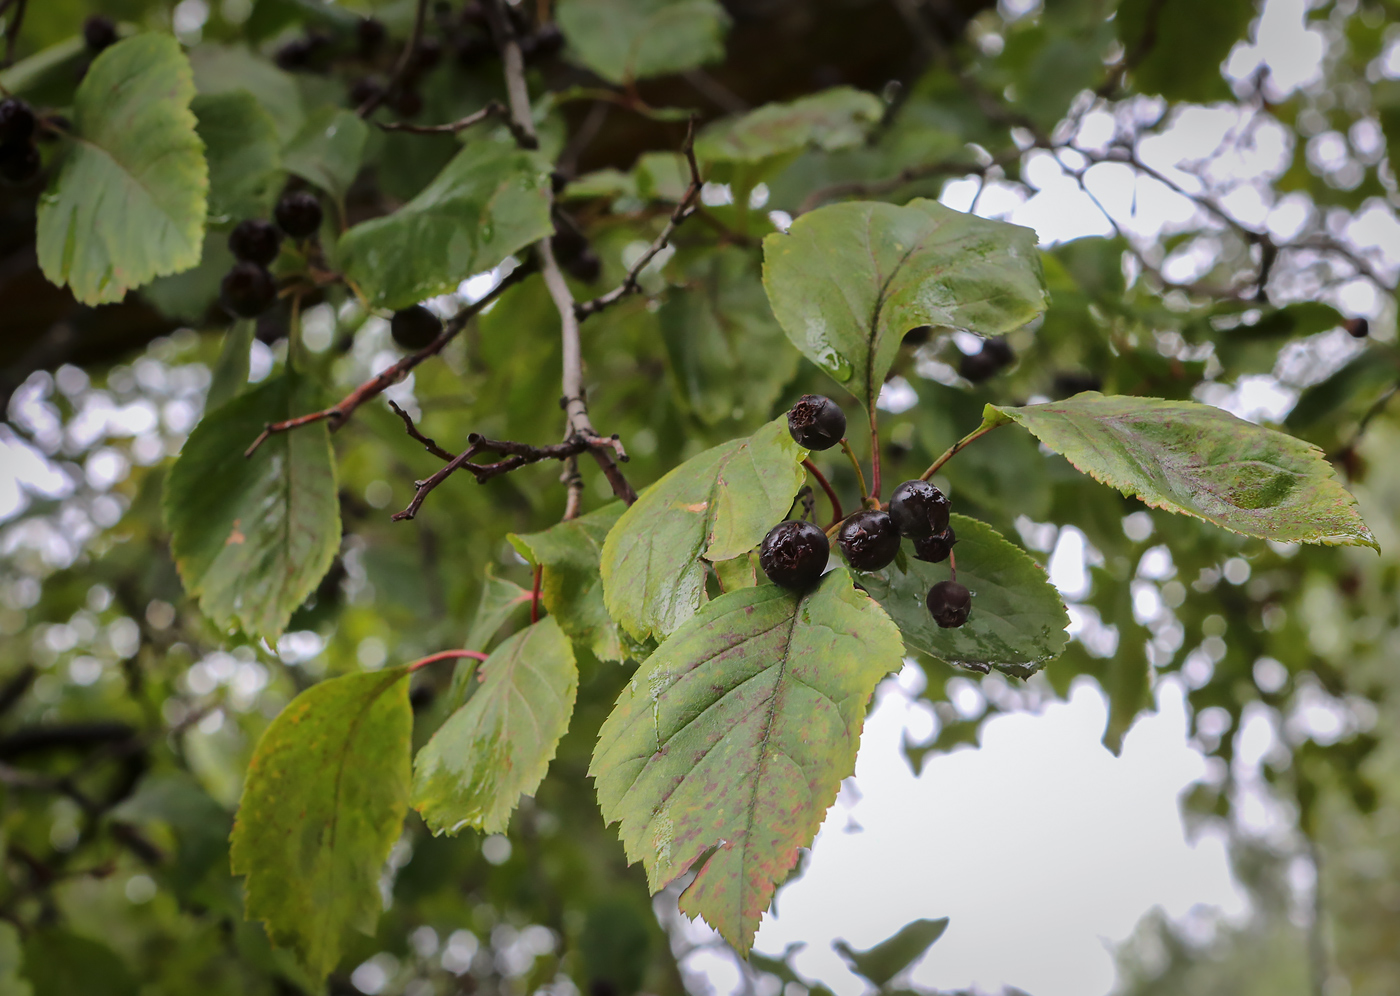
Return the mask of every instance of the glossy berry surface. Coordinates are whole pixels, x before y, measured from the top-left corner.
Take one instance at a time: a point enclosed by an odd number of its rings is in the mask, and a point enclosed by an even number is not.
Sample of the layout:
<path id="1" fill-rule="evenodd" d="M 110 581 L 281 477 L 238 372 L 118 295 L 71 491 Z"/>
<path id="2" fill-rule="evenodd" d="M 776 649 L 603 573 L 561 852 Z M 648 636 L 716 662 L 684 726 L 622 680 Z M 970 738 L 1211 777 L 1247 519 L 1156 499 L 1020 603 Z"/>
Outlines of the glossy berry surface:
<path id="1" fill-rule="evenodd" d="M 39 174 L 42 164 L 40 155 L 36 147 L 30 141 L 0 145 L 0 178 L 9 184 L 20 185 L 32 180 Z"/>
<path id="2" fill-rule="evenodd" d="M 866 509 L 853 514 L 843 522 L 837 535 L 838 544 L 848 563 L 854 568 L 864 571 L 877 571 L 891 563 L 899 550 L 900 535 L 889 515 L 882 510 Z"/>
<path id="3" fill-rule="evenodd" d="M 959 628 L 968 620 L 971 607 L 971 594 L 967 588 L 955 581 L 944 581 L 934 584 L 928 594 L 926 604 L 937 625 L 943 628 Z"/>
<path id="4" fill-rule="evenodd" d="M 829 398 L 818 395 L 805 395 L 788 411 L 788 426 L 793 439 L 805 448 L 815 451 L 826 450 L 840 442 L 846 432 L 846 418 L 840 406 Z"/>
<path id="5" fill-rule="evenodd" d="M 7 144 L 27 142 L 32 136 L 35 128 L 35 117 L 31 108 L 26 102 L 17 98 L 10 97 L 0 100 L 0 143 Z"/>
<path id="6" fill-rule="evenodd" d="M 89 50 L 95 53 L 100 52 L 115 43 L 118 39 L 116 26 L 110 18 L 99 14 L 95 14 L 88 17 L 83 23 L 82 32 L 85 44 Z"/>
<path id="7" fill-rule="evenodd" d="M 416 350 L 424 348 L 436 338 L 442 331 L 441 321 L 432 311 L 421 305 L 414 305 L 408 308 L 395 312 L 391 320 L 391 333 L 395 342 L 404 349 Z"/>
<path id="8" fill-rule="evenodd" d="M 305 191 L 294 191 L 284 195 L 276 205 L 274 214 L 278 225 L 287 235 L 297 239 L 306 238 L 319 230 L 323 217 L 321 205 L 313 193 Z"/>
<path id="9" fill-rule="evenodd" d="M 947 529 L 949 520 L 950 502 L 940 489 L 925 481 L 916 479 L 904 482 L 897 487 L 891 496 L 889 514 L 900 534 L 912 538 L 927 537 Z"/>
<path id="10" fill-rule="evenodd" d="M 271 274 L 262 266 L 254 262 L 239 261 L 230 269 L 221 282 L 221 298 L 226 308 L 236 315 L 247 318 L 256 317 L 272 305 L 276 298 L 276 286 Z"/>
<path id="11" fill-rule="evenodd" d="M 282 238 L 281 232 L 270 222 L 259 219 L 246 219 L 234 227 L 229 236 L 228 247 L 237 259 L 255 263 L 265 266 L 271 263 L 277 256 Z"/>
<path id="12" fill-rule="evenodd" d="M 951 526 L 944 530 L 931 536 L 919 538 L 913 541 L 914 553 L 916 559 L 932 563 L 938 563 L 948 559 L 957 540 L 955 532 Z"/>
<path id="13" fill-rule="evenodd" d="M 760 547 L 760 565 L 767 577 L 777 585 L 794 590 L 804 590 L 817 583 L 824 571 L 830 555 L 829 541 L 822 529 L 810 522 L 791 520 L 779 523 L 768 532 Z"/>

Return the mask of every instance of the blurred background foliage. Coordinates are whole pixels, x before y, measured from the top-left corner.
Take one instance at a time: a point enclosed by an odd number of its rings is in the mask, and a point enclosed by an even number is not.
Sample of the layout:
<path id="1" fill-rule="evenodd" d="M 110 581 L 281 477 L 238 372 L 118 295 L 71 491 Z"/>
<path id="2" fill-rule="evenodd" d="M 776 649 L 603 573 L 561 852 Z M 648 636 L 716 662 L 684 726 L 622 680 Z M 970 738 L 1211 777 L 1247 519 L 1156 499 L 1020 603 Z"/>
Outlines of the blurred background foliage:
<path id="1" fill-rule="evenodd" d="M 627 442 L 630 480 L 644 485 L 697 451 L 763 424 L 803 392 L 840 393 L 783 340 L 759 285 L 759 239 L 810 206 L 851 195 L 902 202 L 917 194 L 1004 215 L 1052 182 L 1095 193 L 1096 170 L 1132 194 L 1094 234 L 1044 248 L 1053 306 L 1041 323 L 1010 335 L 1014 363 L 981 377 L 965 334 L 919 328 L 908 336 L 881 403 L 887 482 L 913 476 L 979 420 L 983 403 L 1019 404 L 1093 390 L 1220 403 L 1317 443 L 1353 488 L 1384 552 L 1266 544 L 1151 510 L 1077 474 L 1022 433 L 995 433 L 951 462 L 939 480 L 962 511 L 990 522 L 1045 563 L 1054 549 L 1083 549 L 1087 583 L 1069 593 L 1075 636 L 1065 656 L 1025 685 L 978 675 L 987 711 L 969 719 L 947 700 L 953 668 L 922 659 L 934 735 L 906 746 L 910 763 L 976 740 L 981 722 L 1096 682 L 1111 705 L 1105 744 L 1115 750 L 1162 680 L 1182 683 L 1209 774 L 1182 799 L 1187 824 L 1228 832 L 1237 875 L 1255 900 L 1253 920 L 1191 929 L 1151 917 L 1121 954 L 1122 994 L 1393 994 L 1400 991 L 1400 437 L 1394 283 L 1400 252 L 1394 151 L 1400 147 L 1400 32 L 1394 0 L 1311 0 L 1305 18 L 1321 69 L 1288 85 L 1248 55 L 1261 30 L 1260 8 L 1243 0 L 727 0 L 718 23 L 728 34 L 705 65 L 613 86 L 585 19 L 564 0 L 557 16 L 580 32 L 531 62 L 544 150 L 558 163 L 564 208 L 589 249 L 574 252 L 581 299 L 617 284 L 681 196 L 684 123 L 653 108 L 693 108 L 706 121 L 844 85 L 879 95 L 883 116 L 862 136 L 716 167 L 703 205 L 634 296 L 584 326 L 593 422 Z M 213 218 L 203 264 L 102 307 L 84 307 L 40 276 L 32 249 L 39 184 L 0 190 L 0 380 L 6 405 L 0 554 L 0 989 L 7 993 L 292 993 L 310 990 L 294 963 L 242 918 L 240 884 L 228 875 L 227 834 L 252 744 L 292 695 L 323 677 L 402 662 L 473 639 L 488 647 L 507 619 L 490 611 L 530 587 L 530 571 L 504 538 L 556 522 L 565 502 L 556 467 L 540 464 L 479 487 L 459 477 L 437 491 L 413 523 L 388 521 L 432 463 L 382 402 L 369 403 L 334 437 L 345 535 L 332 570 L 275 647 L 217 633 L 181 591 L 159 511 L 163 477 L 214 389 L 228 392 L 265 377 L 287 354 L 287 312 L 233 327 L 214 303 L 233 217 Z M 386 914 L 332 975 L 331 992 L 633 995 L 703 990 L 671 891 L 653 901 L 600 816 L 585 770 L 595 735 L 627 672 L 582 655 L 577 717 L 537 797 L 519 808 L 508 836 L 433 838 L 412 816 L 382 878 Z M 396 52 L 413 16 L 412 2 L 323 4 L 313 0 L 46 0 L 29 3 L 3 85 L 61 113 L 90 57 L 76 33 L 99 10 L 131 29 L 171 31 L 187 46 L 201 94 L 247 89 L 265 106 L 284 141 L 321 106 L 354 106 L 349 87 Z M 541 443 L 559 434 L 557 318 L 537 276 L 510 289 L 442 354 L 389 392 L 443 445 L 460 449 L 468 432 Z M 419 77 L 417 123 L 452 121 L 501 96 L 500 69 L 466 3 L 431 2 L 426 34 L 442 57 Z M 331 400 L 398 357 L 385 320 L 329 289 L 300 318 L 308 363 Z M 373 133 L 340 210 L 348 223 L 388 212 L 418 191 L 482 127 L 458 137 Z M 424 671 L 413 686 L 417 744 L 446 716 L 452 676 Z M 766 996 L 820 988 L 779 958 L 755 958 L 742 985 Z M 360 15 L 372 13 L 389 28 L 384 58 L 347 57 Z M 1202 150 L 1171 153 L 1206 107 L 1230 120 Z M 1133 224 L 1140 198 L 1180 208 L 1146 236 Z M 239 206 L 264 212 L 287 178 L 280 170 Z M 609 500 L 607 482 L 589 471 L 586 509 Z M 833 483 L 853 497 L 850 470 L 830 461 Z M 868 976 L 887 992 L 899 989 L 897 968 Z M 663 4 L 616 0 L 621 18 Z M 532 20 L 556 13 L 541 0 L 521 9 Z"/>

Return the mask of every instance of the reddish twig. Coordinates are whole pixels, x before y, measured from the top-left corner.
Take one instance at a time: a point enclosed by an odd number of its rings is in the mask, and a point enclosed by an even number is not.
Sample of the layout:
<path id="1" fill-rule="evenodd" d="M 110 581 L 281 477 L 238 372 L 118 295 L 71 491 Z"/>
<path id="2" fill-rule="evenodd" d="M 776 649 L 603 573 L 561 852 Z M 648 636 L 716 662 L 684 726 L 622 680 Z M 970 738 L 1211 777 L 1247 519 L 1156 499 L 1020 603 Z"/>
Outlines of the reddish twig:
<path id="1" fill-rule="evenodd" d="M 423 443 L 426 451 L 446 461 L 451 461 L 455 456 L 440 446 L 432 439 L 424 435 L 419 431 L 409 415 L 393 401 L 389 400 L 388 405 L 403 420 L 408 435 L 418 441 Z"/>
<path id="2" fill-rule="evenodd" d="M 833 518 L 833 524 L 841 521 L 844 517 L 840 501 L 832 486 L 824 475 L 808 458 L 803 461 L 804 468 L 810 473 L 825 492 L 832 506 Z"/>
<path id="3" fill-rule="evenodd" d="M 881 478 L 881 465 L 880 444 L 878 429 L 876 398 L 872 396 L 869 405 L 868 414 L 870 426 L 872 471 L 871 490 L 870 497 L 878 507 L 882 483 Z"/>
<path id="4" fill-rule="evenodd" d="M 355 409 L 402 379 L 410 371 L 425 360 L 438 353 L 465 327 L 466 323 L 509 286 L 520 281 L 532 269 L 527 266 L 517 266 L 481 299 L 465 307 L 445 323 L 442 333 L 426 347 L 405 357 L 363 383 L 335 405 L 325 409 L 280 422 L 267 424 L 263 431 L 245 451 L 244 456 L 249 457 L 272 435 L 327 419 L 331 431 L 336 431 L 347 421 Z"/>
<path id="5" fill-rule="evenodd" d="M 542 577 L 542 565 L 536 565 L 533 572 L 533 583 L 531 597 L 531 623 L 533 624 L 539 621 L 539 613 Z"/>
<path id="6" fill-rule="evenodd" d="M 482 662 L 488 659 L 488 655 L 482 652 L 469 650 L 448 650 L 424 657 L 408 665 L 408 672 L 414 672 L 427 665 L 445 660 L 469 658 Z"/>
<path id="7" fill-rule="evenodd" d="M 693 147 L 694 143 L 695 120 L 693 116 L 689 122 L 687 134 L 682 150 L 686 158 L 690 173 L 690 182 L 662 232 L 635 262 L 620 285 L 607 293 L 585 302 L 579 302 L 574 305 L 575 314 L 580 321 L 605 309 L 624 297 L 640 290 L 639 278 L 642 271 L 669 243 L 676 230 L 695 211 L 695 204 L 703 184 Z"/>

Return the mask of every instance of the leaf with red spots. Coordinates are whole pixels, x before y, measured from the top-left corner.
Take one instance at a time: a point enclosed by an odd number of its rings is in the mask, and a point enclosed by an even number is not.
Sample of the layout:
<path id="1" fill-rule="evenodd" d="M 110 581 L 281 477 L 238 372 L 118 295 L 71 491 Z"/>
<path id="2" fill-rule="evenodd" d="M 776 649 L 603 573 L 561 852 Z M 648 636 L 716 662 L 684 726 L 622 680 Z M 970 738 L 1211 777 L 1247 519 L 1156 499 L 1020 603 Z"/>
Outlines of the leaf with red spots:
<path id="1" fill-rule="evenodd" d="M 747 951 L 777 887 L 813 839 L 846 776 L 852 772 L 869 699 L 878 680 L 901 666 L 902 642 L 898 628 L 875 602 L 854 587 L 844 568 L 836 568 L 809 592 L 798 594 L 773 585 L 744 588 L 716 598 L 667 640 L 639 667 L 603 727 L 590 769 L 605 819 L 618 823 L 628 859 L 643 861 L 653 893 L 698 864 L 698 874 L 679 900 L 683 913 L 704 918 L 741 952 Z"/>
<path id="2" fill-rule="evenodd" d="M 340 962 L 343 934 L 351 927 L 372 934 L 382 907 L 378 881 L 390 850 L 400 834 L 408 803 L 412 714 L 408 696 L 407 667 L 377 672 L 353 674 L 325 681 L 300 694 L 271 722 L 254 751 L 231 838 L 231 862 L 234 875 L 246 875 L 246 916 L 263 921 L 274 944 L 291 947 L 312 973 L 322 979 Z"/>
<path id="3" fill-rule="evenodd" d="M 987 406 L 983 425 L 1017 422 L 1082 472 L 1156 508 L 1192 516 L 1245 535 L 1279 541 L 1379 547 L 1359 513 L 1355 499 L 1347 492 L 1318 448 L 1286 434 L 1245 421 L 1215 407 L 1192 402 L 1084 393 L 1060 402 L 1015 408 Z"/>

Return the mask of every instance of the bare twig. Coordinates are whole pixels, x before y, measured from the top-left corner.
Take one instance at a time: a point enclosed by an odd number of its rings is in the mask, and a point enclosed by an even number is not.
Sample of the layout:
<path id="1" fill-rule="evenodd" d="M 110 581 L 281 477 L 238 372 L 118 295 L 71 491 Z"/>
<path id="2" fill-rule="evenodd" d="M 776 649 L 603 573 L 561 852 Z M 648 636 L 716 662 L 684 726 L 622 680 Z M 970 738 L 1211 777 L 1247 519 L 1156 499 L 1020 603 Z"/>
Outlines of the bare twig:
<path id="1" fill-rule="evenodd" d="M 920 476 L 921 480 L 927 481 L 950 459 L 964 448 L 1005 422 L 999 422 L 989 425 L 983 425 L 956 442 L 933 462 L 931 466 Z"/>
<path id="2" fill-rule="evenodd" d="M 601 311 L 626 296 L 636 292 L 640 289 L 639 278 L 642 271 L 669 243 L 677 228 L 692 214 L 703 183 L 693 149 L 695 120 L 692 116 L 683 148 L 690 173 L 690 182 L 662 232 L 635 262 L 620 285 L 602 296 L 574 305 L 574 311 L 579 321 Z"/>
<path id="3" fill-rule="evenodd" d="M 828 480 L 816 466 L 809 459 L 803 461 L 803 465 L 825 492 L 832 506 L 833 517 L 832 524 L 840 522 L 844 516 L 839 498 Z"/>
<path id="4" fill-rule="evenodd" d="M 4 66 L 9 67 L 14 61 L 16 47 L 25 15 L 28 0 L 18 0 L 15 11 L 7 30 L 6 47 L 4 61 Z"/>
<path id="5" fill-rule="evenodd" d="M 328 419 L 331 431 L 338 430 L 358 407 L 399 381 L 412 369 L 430 357 L 436 355 L 464 328 L 468 321 L 482 310 L 502 292 L 532 271 L 530 266 L 518 266 L 502 279 L 481 299 L 464 307 L 445 323 L 442 333 L 426 347 L 405 357 L 363 383 L 335 405 L 325 409 L 280 422 L 268 424 L 243 455 L 249 458 L 272 435 Z"/>
<path id="6" fill-rule="evenodd" d="M 469 650 L 447 650 L 424 657 L 408 665 L 408 672 L 414 672 L 428 665 L 442 661 L 468 658 L 483 662 L 488 659 L 488 655 L 482 652 Z"/>
<path id="7" fill-rule="evenodd" d="M 388 405 L 404 422 L 408 435 L 418 441 L 423 443 L 426 451 L 446 461 L 454 460 L 454 455 L 441 447 L 432 439 L 422 434 L 417 428 L 409 415 L 393 401 L 389 400 Z"/>
<path id="8" fill-rule="evenodd" d="M 392 71 L 389 81 L 385 87 L 371 96 L 356 109 L 359 117 L 366 118 L 371 114 L 402 84 L 415 55 L 422 37 L 428 0 L 418 0 L 416 8 L 414 21 L 409 38 Z"/>
<path id="9" fill-rule="evenodd" d="M 377 122 L 378 127 L 385 131 L 406 132 L 416 134 L 456 134 L 492 117 L 508 117 L 507 107 L 498 101 L 491 101 L 478 111 L 451 123 L 436 125 L 415 125 L 404 122 Z"/>

